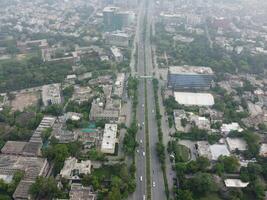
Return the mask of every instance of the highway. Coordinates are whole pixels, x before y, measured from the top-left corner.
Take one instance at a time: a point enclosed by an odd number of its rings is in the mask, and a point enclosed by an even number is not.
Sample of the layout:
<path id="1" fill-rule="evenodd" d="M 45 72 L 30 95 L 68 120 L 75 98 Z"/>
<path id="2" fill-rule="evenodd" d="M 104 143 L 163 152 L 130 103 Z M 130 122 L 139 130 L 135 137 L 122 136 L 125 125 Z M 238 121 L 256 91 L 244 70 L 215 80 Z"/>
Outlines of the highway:
<path id="1" fill-rule="evenodd" d="M 160 163 L 157 156 L 156 149 L 156 144 L 158 141 L 158 137 L 157 126 L 155 116 L 155 104 L 154 100 L 153 87 L 151 79 L 144 79 L 140 78 L 139 81 L 138 96 L 137 119 L 141 127 L 137 134 L 137 141 L 139 144 L 136 154 L 136 168 L 137 166 L 136 175 L 137 187 L 135 193 L 128 199 L 138 200 L 147 199 L 147 189 L 151 191 L 151 199 L 156 200 L 162 200 L 166 199 L 163 176 Z M 139 13 L 137 21 L 137 32 L 136 38 L 138 55 L 137 56 L 137 69 L 136 74 L 138 77 L 143 76 L 153 76 L 152 52 L 151 45 L 150 36 L 151 32 L 152 10 L 152 0 L 147 0 L 147 6 L 145 1 L 140 3 Z M 146 157 L 149 153 L 150 157 L 150 170 L 151 188 L 146 188 L 147 177 L 148 175 L 146 169 Z M 145 137 L 145 126 L 147 126 L 148 130 L 150 147 L 149 145 L 149 152 L 145 151 L 146 138 Z M 148 124 L 145 125 L 145 109 L 147 109 Z M 146 83 L 147 101 L 147 105 L 145 102 L 145 85 Z M 142 177 L 142 180 L 139 178 Z"/>

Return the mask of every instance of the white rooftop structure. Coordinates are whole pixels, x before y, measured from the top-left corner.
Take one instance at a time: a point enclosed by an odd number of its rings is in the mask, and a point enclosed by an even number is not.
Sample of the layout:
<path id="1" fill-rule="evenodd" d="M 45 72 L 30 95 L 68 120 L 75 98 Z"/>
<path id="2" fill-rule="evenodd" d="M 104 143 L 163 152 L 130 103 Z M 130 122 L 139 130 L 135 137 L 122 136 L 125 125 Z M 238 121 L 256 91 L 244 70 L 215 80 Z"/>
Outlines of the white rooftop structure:
<path id="1" fill-rule="evenodd" d="M 259 155 L 265 157 L 267 157 L 267 144 L 266 143 L 262 143 L 264 144 L 261 144 Z"/>
<path id="2" fill-rule="evenodd" d="M 246 186 L 250 183 L 248 182 L 244 182 L 239 179 L 225 179 L 224 182 L 226 187 L 239 188 L 243 188 L 248 187 Z"/>
<path id="3" fill-rule="evenodd" d="M 117 135 L 117 124 L 105 124 L 104 135 L 103 133 L 103 138 L 101 146 L 101 152 L 110 154 L 114 154 L 115 152 L 115 145 L 117 141 L 116 137 Z"/>
<path id="4" fill-rule="evenodd" d="M 230 156 L 230 154 L 229 150 L 228 150 L 226 145 L 222 144 L 212 144 L 214 145 L 210 145 L 210 149 L 212 156 L 212 160 L 219 160 L 217 159 L 221 156 Z"/>
<path id="5" fill-rule="evenodd" d="M 240 138 L 231 138 L 227 137 L 226 140 L 227 143 L 230 151 L 235 151 L 237 148 L 239 151 L 243 151 L 247 150 L 247 144 L 244 139 Z"/>
<path id="6" fill-rule="evenodd" d="M 229 132 L 234 131 L 242 132 L 243 130 L 238 123 L 234 122 L 230 124 L 222 124 L 221 128 L 221 132 L 227 135 Z"/>
<path id="7" fill-rule="evenodd" d="M 179 104 L 191 106 L 191 105 L 202 106 L 210 106 L 214 105 L 214 99 L 212 95 L 213 94 L 207 93 L 200 93 L 182 92 L 174 92 L 174 95 L 175 99 Z"/>
<path id="8" fill-rule="evenodd" d="M 65 160 L 63 169 L 60 172 L 61 177 L 63 177 L 67 179 L 75 180 L 80 179 L 78 175 L 81 174 L 90 174 L 91 172 L 91 162 L 90 160 L 82 161 L 79 164 L 77 159 L 73 157 L 69 157 L 69 158 Z"/>
<path id="9" fill-rule="evenodd" d="M 213 74 L 213 70 L 209 67 L 197 66 L 190 66 L 184 65 L 186 66 L 170 66 L 169 68 L 169 72 L 172 74 L 211 74 L 211 75 Z"/>

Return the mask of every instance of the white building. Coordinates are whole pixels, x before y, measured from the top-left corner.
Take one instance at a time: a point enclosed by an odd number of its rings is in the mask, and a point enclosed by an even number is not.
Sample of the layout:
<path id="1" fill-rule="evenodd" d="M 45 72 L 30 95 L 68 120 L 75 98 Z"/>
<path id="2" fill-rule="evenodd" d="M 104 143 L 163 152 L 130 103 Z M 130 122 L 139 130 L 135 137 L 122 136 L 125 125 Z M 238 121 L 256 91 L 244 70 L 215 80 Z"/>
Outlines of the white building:
<path id="1" fill-rule="evenodd" d="M 238 123 L 234 122 L 230 124 L 222 124 L 221 128 L 221 132 L 226 135 L 230 133 L 231 131 L 235 131 L 242 132 L 243 130 Z"/>
<path id="2" fill-rule="evenodd" d="M 109 154 L 114 154 L 115 152 L 115 148 L 117 140 L 117 124 L 105 124 L 104 135 L 103 133 L 103 138 L 101 146 L 101 152 Z"/>
<path id="3" fill-rule="evenodd" d="M 210 145 L 210 149 L 212 157 L 212 160 L 219 160 L 217 159 L 221 156 L 230 156 L 230 153 L 226 145 L 224 144 L 212 144 L 214 145 Z"/>
<path id="4" fill-rule="evenodd" d="M 113 46 L 110 48 L 113 58 L 114 56 L 115 61 L 118 62 L 122 62 L 123 60 L 123 56 L 120 50 L 120 49 L 115 46 Z"/>
<path id="5" fill-rule="evenodd" d="M 42 88 L 42 99 L 44 106 L 47 106 L 53 104 L 61 104 L 62 101 L 61 94 L 60 84 L 51 84 L 49 85 L 44 85 Z"/>
<path id="6" fill-rule="evenodd" d="M 193 106 L 191 105 L 202 106 L 210 106 L 214 105 L 214 99 L 212 95 L 213 94 L 205 93 L 200 93 L 182 92 L 174 92 L 174 96 L 176 101 L 180 104 L 187 106 Z"/>
<path id="7" fill-rule="evenodd" d="M 239 179 L 225 179 L 224 182 L 226 187 L 231 188 L 243 188 L 248 187 L 246 186 L 250 183 L 248 182 L 244 182 Z"/>

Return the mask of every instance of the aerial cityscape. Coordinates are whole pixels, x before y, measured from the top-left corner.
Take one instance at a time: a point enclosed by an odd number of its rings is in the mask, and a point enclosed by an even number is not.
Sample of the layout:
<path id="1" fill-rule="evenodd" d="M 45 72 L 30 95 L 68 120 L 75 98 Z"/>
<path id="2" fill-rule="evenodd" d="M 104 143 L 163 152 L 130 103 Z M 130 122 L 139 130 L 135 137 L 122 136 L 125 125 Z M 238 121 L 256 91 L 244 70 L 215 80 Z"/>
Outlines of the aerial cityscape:
<path id="1" fill-rule="evenodd" d="M 0 200 L 267 200 L 267 0 L 0 0 Z"/>

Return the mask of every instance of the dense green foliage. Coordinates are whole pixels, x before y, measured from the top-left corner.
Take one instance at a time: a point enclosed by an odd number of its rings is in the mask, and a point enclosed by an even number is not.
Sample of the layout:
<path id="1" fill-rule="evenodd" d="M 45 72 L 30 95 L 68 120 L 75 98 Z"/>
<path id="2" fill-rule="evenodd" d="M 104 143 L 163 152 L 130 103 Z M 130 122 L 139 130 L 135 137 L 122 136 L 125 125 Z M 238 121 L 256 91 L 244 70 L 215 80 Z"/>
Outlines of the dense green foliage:
<path id="1" fill-rule="evenodd" d="M 0 199 L 1 199 L 5 200 L 3 199 L 11 200 L 12 198 L 13 193 L 14 193 L 17 186 L 23 177 L 25 175 L 20 171 L 16 171 L 18 172 L 15 172 L 13 177 L 11 183 L 5 183 L 4 180 L 0 179 Z"/>
<path id="2" fill-rule="evenodd" d="M 71 69 L 71 65 L 62 63 L 43 63 L 40 57 L 36 56 L 31 58 L 24 61 L 17 61 L 13 60 L 3 61 L 0 64 L 0 91 L 5 92 L 3 91 L 8 91 L 21 89 L 39 86 L 46 84 L 58 82 L 62 82 Z"/>
<path id="3" fill-rule="evenodd" d="M 135 191 L 135 186 L 136 188 L 134 176 L 135 174 L 135 169 L 131 166 L 130 166 L 129 170 L 125 164 L 117 164 L 115 165 L 108 165 L 101 167 L 103 168 L 96 169 L 89 175 L 90 174 L 86 175 L 82 178 L 82 184 L 86 186 L 92 185 L 94 189 L 98 191 L 98 199 L 118 200 L 127 198 L 129 194 Z"/>

